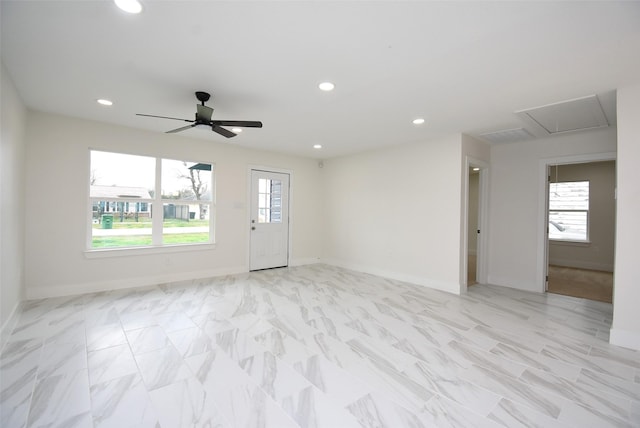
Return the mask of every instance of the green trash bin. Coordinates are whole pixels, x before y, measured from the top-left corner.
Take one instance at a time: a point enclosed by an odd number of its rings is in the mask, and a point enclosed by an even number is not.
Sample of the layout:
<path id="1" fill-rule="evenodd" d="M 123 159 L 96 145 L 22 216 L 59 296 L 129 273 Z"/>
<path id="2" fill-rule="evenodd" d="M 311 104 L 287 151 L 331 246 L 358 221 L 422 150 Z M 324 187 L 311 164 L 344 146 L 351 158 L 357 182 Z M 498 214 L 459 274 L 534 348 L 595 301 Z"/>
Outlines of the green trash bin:
<path id="1" fill-rule="evenodd" d="M 113 215 L 105 214 L 103 214 L 102 217 L 102 229 L 112 229 L 113 225 Z"/>

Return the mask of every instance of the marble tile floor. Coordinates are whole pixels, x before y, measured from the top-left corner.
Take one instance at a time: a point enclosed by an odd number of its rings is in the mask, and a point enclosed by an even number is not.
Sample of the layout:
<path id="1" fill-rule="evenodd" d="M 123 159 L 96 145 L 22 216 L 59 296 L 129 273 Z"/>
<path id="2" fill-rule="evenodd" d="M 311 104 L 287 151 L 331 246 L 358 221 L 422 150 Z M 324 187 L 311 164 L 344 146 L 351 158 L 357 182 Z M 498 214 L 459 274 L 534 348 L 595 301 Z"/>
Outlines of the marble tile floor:
<path id="1" fill-rule="evenodd" d="M 613 308 L 610 304 L 550 294 L 544 295 L 485 285 L 473 286 L 466 295 L 459 296 L 326 265 L 312 265 L 157 286 L 27 302 L 0 356 L 0 425 L 5 428 L 32 427 L 331 427 L 640 427 L 640 353 L 607 344 Z"/>

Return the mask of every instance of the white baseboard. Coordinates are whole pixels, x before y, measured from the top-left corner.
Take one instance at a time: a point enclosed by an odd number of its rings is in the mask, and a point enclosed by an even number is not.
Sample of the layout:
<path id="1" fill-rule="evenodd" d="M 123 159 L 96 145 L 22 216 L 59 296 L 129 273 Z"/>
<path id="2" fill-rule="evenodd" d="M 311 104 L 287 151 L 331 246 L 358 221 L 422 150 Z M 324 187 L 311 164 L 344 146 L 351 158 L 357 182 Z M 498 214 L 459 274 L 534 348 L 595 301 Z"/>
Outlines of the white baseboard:
<path id="1" fill-rule="evenodd" d="M 289 265 L 291 267 L 308 265 L 321 263 L 321 259 L 317 257 L 315 258 L 310 258 L 294 259 L 290 260 Z"/>
<path id="2" fill-rule="evenodd" d="M 235 267 L 170 274 L 172 273 L 144 277 L 92 282 L 69 285 L 57 285 L 27 286 L 26 297 L 28 300 L 45 298 L 58 297 L 123 289 L 142 287 L 173 282 L 186 281 L 205 278 L 244 273 L 249 271 L 248 266 L 239 266 Z M 299 266 L 320 263 L 320 258 L 304 258 L 290 260 L 290 266 Z"/>
<path id="3" fill-rule="evenodd" d="M 22 302 L 18 301 L 15 305 L 10 315 L 0 329 L 0 352 L 3 348 L 7 341 L 16 325 L 22 308 Z"/>
<path id="4" fill-rule="evenodd" d="M 331 259 L 323 259 L 318 261 L 318 262 L 351 270 L 378 276 L 399 281 L 405 282 L 426 287 L 447 292 L 458 295 L 460 294 L 460 285 L 456 283 L 450 283 L 434 280 L 419 276 L 381 269 L 365 265 L 357 264 Z"/>
<path id="5" fill-rule="evenodd" d="M 27 286 L 26 296 L 28 300 L 35 299 L 58 297 L 107 291 L 140 287 L 176 282 L 244 273 L 249 271 L 245 265 L 236 267 L 170 274 L 133 278 L 85 283 L 69 285 Z"/>
<path id="6" fill-rule="evenodd" d="M 530 292 L 541 293 L 545 292 L 540 287 L 534 283 L 515 280 L 510 278 L 498 277 L 494 275 L 489 275 L 487 281 L 490 284 L 508 288 L 511 288 Z"/>
<path id="7" fill-rule="evenodd" d="M 592 270 L 609 272 L 613 272 L 614 268 L 613 264 L 601 263 L 595 262 L 567 259 L 549 258 L 549 264 L 558 266 Z"/>
<path id="8" fill-rule="evenodd" d="M 610 344 L 618 346 L 635 350 L 640 350 L 640 333 L 638 332 L 614 328 L 610 328 Z"/>

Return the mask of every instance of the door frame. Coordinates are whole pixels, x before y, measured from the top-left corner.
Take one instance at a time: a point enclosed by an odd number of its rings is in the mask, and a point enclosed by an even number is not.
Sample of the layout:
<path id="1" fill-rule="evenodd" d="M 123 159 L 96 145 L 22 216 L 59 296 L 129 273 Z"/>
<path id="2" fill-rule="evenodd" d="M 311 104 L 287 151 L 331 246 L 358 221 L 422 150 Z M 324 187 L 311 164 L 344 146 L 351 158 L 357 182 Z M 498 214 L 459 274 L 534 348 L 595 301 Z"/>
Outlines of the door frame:
<path id="1" fill-rule="evenodd" d="M 548 180 L 549 168 L 554 165 L 586 163 L 604 161 L 617 160 L 617 152 L 605 152 L 603 153 L 598 153 L 557 157 L 540 159 L 538 168 L 539 172 L 538 177 L 538 218 L 537 249 L 536 256 L 537 262 L 535 283 L 537 292 L 545 293 L 547 289 L 548 258 Z"/>
<path id="2" fill-rule="evenodd" d="M 469 168 L 476 167 L 480 168 L 479 175 L 478 198 L 478 227 L 481 231 L 477 240 L 476 263 L 476 282 L 479 284 L 486 284 L 488 276 L 488 228 L 489 176 L 490 172 L 488 163 L 482 160 L 466 156 L 464 165 L 463 220 L 463 227 L 461 252 L 460 293 L 466 293 L 468 288 L 468 244 L 469 238 L 468 234 L 469 214 Z"/>
<path id="3" fill-rule="evenodd" d="M 289 174 L 288 217 L 288 230 L 287 253 L 287 266 L 291 266 L 292 249 L 293 211 L 293 170 L 262 165 L 250 164 L 247 169 L 247 184 L 246 227 L 245 231 L 247 237 L 246 256 L 246 271 L 249 272 L 251 267 L 251 232 L 250 234 L 251 222 L 252 174 L 253 170 L 284 174 Z"/>

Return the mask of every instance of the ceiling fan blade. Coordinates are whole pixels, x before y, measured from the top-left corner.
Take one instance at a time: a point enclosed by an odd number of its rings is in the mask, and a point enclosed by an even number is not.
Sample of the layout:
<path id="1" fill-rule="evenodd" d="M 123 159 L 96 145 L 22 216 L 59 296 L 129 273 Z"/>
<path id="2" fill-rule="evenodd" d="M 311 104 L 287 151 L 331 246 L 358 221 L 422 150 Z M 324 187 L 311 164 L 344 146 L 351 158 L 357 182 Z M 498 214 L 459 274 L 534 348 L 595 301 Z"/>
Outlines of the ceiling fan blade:
<path id="1" fill-rule="evenodd" d="M 141 116 L 157 118 L 170 119 L 174 120 L 178 120 L 188 122 L 194 122 L 194 120 L 185 119 L 170 117 L 153 115 L 145 114 L 137 114 L 135 115 Z"/>
<path id="2" fill-rule="evenodd" d="M 243 127 L 247 127 L 262 128 L 262 122 L 258 121 L 251 121 L 229 120 L 214 120 L 210 122 L 214 126 L 228 126 Z"/>
<path id="3" fill-rule="evenodd" d="M 213 109 L 210 107 L 203 105 L 198 104 L 197 106 L 196 121 L 205 123 L 205 124 L 210 122 L 211 121 L 211 117 L 213 113 Z"/>
<path id="4" fill-rule="evenodd" d="M 184 130 L 195 127 L 197 124 L 198 123 L 193 123 L 193 124 L 178 128 L 165 132 L 168 133 L 175 133 L 180 132 Z"/>
<path id="5" fill-rule="evenodd" d="M 217 133 L 226 137 L 229 138 L 236 137 L 234 136 L 238 135 L 226 129 L 219 126 L 213 125 L 212 126 L 212 130 Z"/>

